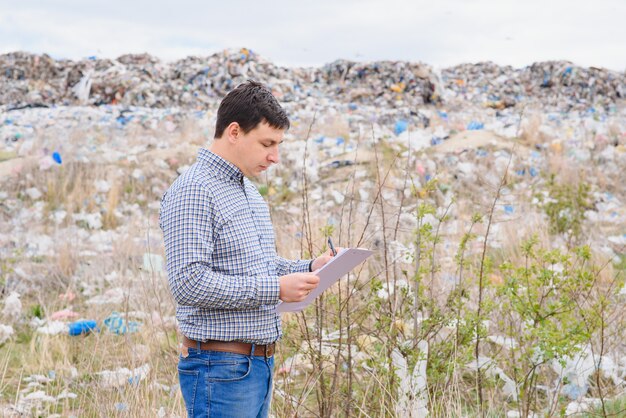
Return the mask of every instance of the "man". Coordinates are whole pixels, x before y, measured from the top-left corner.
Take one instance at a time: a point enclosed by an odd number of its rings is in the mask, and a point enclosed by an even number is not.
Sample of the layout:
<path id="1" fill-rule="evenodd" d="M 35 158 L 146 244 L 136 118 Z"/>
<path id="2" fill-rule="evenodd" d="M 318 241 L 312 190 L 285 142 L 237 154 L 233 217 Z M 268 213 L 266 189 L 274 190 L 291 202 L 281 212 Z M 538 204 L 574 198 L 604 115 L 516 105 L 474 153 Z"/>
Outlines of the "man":
<path id="1" fill-rule="evenodd" d="M 318 284 L 319 278 L 313 273 L 331 259 L 330 252 L 312 260 L 289 261 L 276 255 L 273 230 L 267 205 L 249 178 L 257 177 L 270 166 L 279 162 L 279 145 L 289 124 L 287 115 L 269 91 L 259 83 L 248 81 L 230 92 L 220 104 L 217 117 L 215 139 L 209 150 L 200 149 L 196 162 L 172 184 L 162 199 L 160 221 L 164 235 L 169 285 L 177 304 L 177 316 L 183 341 L 178 367 L 181 390 L 189 416 L 240 417 L 268 417 L 271 394 L 275 343 L 281 336 L 281 323 L 275 307 L 280 301 L 291 302 L 302 301 Z"/>

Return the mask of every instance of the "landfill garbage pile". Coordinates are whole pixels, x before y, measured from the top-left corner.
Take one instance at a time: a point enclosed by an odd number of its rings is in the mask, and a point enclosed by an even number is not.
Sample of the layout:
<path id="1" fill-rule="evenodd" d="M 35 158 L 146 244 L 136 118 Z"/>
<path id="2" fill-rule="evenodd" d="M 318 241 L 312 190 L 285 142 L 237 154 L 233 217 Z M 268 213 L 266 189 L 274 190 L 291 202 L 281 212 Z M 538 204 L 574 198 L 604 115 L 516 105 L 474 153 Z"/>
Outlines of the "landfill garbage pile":
<path id="1" fill-rule="evenodd" d="M 436 94 L 436 77 L 432 70 L 429 66 L 418 63 L 385 61 L 370 63 L 359 63 L 343 60 L 338 60 L 315 71 L 313 83 L 327 86 L 327 93 L 335 94 L 344 101 L 351 103 L 360 103 L 374 105 L 390 105 L 398 102 L 409 101 L 403 104 L 413 107 L 436 102 L 438 98 Z"/>
<path id="2" fill-rule="evenodd" d="M 511 107 L 524 102 L 540 102 L 545 106 L 549 105 L 562 111 L 579 110 L 595 106 L 608 109 L 621 99 L 625 99 L 626 89 L 625 73 L 619 73 L 596 67 L 583 68 L 566 61 L 539 62 L 521 69 L 515 69 L 510 66 L 499 66 L 490 62 L 474 64 L 463 64 L 442 70 L 441 76 L 445 92 L 455 92 L 446 98 L 458 98 L 497 109 Z"/>
<path id="3" fill-rule="evenodd" d="M 464 64 L 445 69 L 439 73 L 426 64 L 388 61 L 365 63 L 339 60 L 318 68 L 286 68 L 277 66 L 245 48 L 240 50 L 228 50 L 205 57 L 188 57 L 168 64 L 148 54 L 126 54 L 114 60 L 92 57 L 79 61 L 55 60 L 48 56 L 17 52 L 0 55 L 0 105 L 7 109 L 59 105 L 91 105 L 118 104 L 126 106 L 204 108 L 210 107 L 236 85 L 251 78 L 268 85 L 283 103 L 314 97 L 335 97 L 344 103 L 377 106 L 403 106 L 413 109 L 422 105 L 461 100 L 500 109 L 538 100 L 561 110 L 579 109 L 592 106 L 607 109 L 626 94 L 625 74 L 598 68 L 586 68 L 575 66 L 568 62 L 542 62 L 520 69 L 488 63 Z"/>

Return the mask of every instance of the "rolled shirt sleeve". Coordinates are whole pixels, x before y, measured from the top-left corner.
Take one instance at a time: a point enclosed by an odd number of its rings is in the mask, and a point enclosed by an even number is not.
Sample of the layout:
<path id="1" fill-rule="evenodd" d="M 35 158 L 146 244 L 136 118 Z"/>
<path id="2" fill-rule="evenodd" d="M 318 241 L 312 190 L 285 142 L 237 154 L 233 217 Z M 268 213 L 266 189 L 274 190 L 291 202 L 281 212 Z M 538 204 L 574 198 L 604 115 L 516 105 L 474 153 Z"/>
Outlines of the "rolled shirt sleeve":
<path id="1" fill-rule="evenodd" d="M 312 260 L 289 260 L 279 256 L 276 256 L 276 263 L 278 276 L 281 276 L 297 272 L 310 272 L 309 267 Z"/>

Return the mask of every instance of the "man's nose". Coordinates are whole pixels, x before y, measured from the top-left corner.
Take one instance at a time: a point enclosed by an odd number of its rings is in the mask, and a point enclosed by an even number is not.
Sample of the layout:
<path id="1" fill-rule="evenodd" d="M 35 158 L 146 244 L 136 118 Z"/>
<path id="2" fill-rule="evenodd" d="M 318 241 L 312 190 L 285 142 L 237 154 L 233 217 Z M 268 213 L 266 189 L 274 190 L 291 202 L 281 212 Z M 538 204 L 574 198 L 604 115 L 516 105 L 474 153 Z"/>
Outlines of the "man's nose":
<path id="1" fill-rule="evenodd" d="M 278 164 L 280 160 L 279 153 L 278 149 L 275 149 L 271 151 L 268 156 L 268 161 L 272 162 L 270 163 Z"/>

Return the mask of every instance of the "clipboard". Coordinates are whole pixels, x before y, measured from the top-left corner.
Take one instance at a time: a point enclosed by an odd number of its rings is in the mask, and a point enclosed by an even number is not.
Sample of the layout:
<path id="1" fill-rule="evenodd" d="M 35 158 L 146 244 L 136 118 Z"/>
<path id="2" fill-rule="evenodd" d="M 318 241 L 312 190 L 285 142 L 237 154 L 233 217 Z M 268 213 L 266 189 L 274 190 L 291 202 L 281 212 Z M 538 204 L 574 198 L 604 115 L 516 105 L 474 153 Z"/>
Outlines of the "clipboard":
<path id="1" fill-rule="evenodd" d="M 303 300 L 299 302 L 281 302 L 276 308 L 278 312 L 292 312 L 301 311 L 309 305 L 320 295 L 332 285 L 374 253 L 373 251 L 359 248 L 351 248 L 347 249 L 343 249 L 317 272 L 320 279 L 319 285 Z"/>

